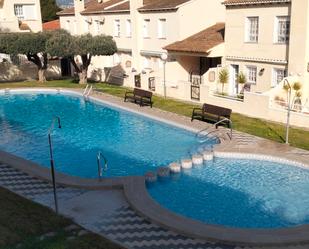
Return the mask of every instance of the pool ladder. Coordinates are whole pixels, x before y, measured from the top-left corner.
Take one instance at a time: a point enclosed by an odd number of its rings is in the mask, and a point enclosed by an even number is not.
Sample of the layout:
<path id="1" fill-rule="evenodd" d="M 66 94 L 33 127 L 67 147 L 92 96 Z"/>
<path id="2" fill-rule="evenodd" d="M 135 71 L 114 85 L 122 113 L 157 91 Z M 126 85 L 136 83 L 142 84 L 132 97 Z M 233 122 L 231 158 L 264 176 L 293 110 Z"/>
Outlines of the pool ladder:
<path id="1" fill-rule="evenodd" d="M 106 172 L 108 168 L 108 162 L 106 158 L 102 153 L 100 150 L 97 155 L 97 159 L 98 173 L 98 179 L 101 180 L 103 176 L 103 172 Z M 101 160 L 103 159 L 104 161 L 104 167 L 102 167 L 102 165 Z"/>
<path id="2" fill-rule="evenodd" d="M 85 100 L 88 100 L 88 98 L 91 93 L 93 89 L 93 86 L 91 84 L 87 84 L 86 88 L 84 90 L 83 95 Z"/>
<path id="3" fill-rule="evenodd" d="M 233 125 L 232 121 L 228 118 L 225 118 L 221 120 L 212 125 L 212 126 L 205 129 L 199 131 L 196 135 L 196 137 L 200 138 L 204 138 L 206 139 L 201 142 L 205 142 L 208 141 L 209 137 L 209 135 L 214 133 L 218 131 L 217 129 L 213 130 L 214 131 L 209 131 L 211 128 L 216 127 L 221 123 L 228 121 L 230 125 L 230 129 L 229 136 L 232 141 L 233 133 Z"/>

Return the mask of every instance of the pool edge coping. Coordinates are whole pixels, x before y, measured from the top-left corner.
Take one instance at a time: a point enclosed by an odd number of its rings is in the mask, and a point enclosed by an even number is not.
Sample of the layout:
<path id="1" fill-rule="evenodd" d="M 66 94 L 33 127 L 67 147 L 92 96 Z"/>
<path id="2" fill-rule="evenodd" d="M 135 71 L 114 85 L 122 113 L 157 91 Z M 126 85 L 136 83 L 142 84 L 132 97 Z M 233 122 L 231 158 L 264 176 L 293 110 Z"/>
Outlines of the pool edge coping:
<path id="1" fill-rule="evenodd" d="M 309 224 L 304 225 L 292 228 L 276 229 L 247 229 L 229 228 L 217 225 L 209 225 L 177 214 L 168 210 L 154 201 L 150 196 L 145 185 L 145 178 L 142 176 L 132 176 L 113 178 L 105 178 L 101 181 L 70 176 L 56 172 L 57 184 L 78 188 L 93 190 L 116 189 L 123 189 L 127 200 L 137 213 L 149 220 L 164 227 L 178 232 L 191 237 L 229 244 L 250 245 L 272 245 L 282 245 L 309 242 Z M 279 158 L 278 154 L 272 153 L 263 149 L 259 151 L 244 152 L 240 149 L 227 151 L 229 150 L 222 145 L 227 145 L 231 142 L 226 142 L 216 145 L 214 151 L 215 156 L 240 158 L 241 156 L 251 159 L 272 160 L 283 163 L 292 164 L 293 166 L 304 165 L 306 169 L 309 167 L 306 163 L 290 158 L 286 155 L 283 155 L 284 159 Z M 27 160 L 6 152 L 0 150 L 0 161 L 31 175 L 44 180 L 51 181 L 49 169 Z M 155 117 L 152 115 L 145 115 L 129 108 L 124 108 L 100 99 L 91 97 L 110 106 L 115 106 L 122 109 L 152 118 L 162 122 L 162 118 Z M 57 92 L 57 89 L 35 88 L 36 92 L 40 92 L 44 91 L 51 92 Z M 82 94 L 73 90 L 61 89 L 62 91 L 82 96 Z M 33 92 L 33 89 L 13 89 L 19 92 Z M 290 238 L 289 233 L 297 233 Z M 172 125 L 175 122 L 167 122 Z M 5 91 L 0 90 L 0 93 Z M 178 125 L 175 126 L 182 128 Z"/>

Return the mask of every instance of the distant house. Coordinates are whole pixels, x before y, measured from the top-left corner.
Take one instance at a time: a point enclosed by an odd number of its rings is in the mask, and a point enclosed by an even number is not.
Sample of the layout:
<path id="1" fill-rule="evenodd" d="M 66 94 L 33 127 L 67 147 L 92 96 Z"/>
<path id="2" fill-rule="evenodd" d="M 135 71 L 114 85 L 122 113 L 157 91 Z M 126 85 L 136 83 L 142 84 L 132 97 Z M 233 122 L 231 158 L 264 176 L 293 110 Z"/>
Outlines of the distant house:
<path id="1" fill-rule="evenodd" d="M 5 31 L 16 32 L 26 32 L 28 31 L 37 32 L 42 30 L 41 10 L 40 5 L 40 0 L 0 0 L 0 29 Z"/>
<path id="2" fill-rule="evenodd" d="M 75 6 L 59 12 L 61 28 L 65 29 L 76 35 L 88 33 L 95 35 L 104 34 L 113 36 L 118 48 L 118 52 L 113 57 L 107 58 L 95 58 L 92 69 L 96 72 L 103 72 L 105 67 L 115 67 L 120 64 L 125 73 L 122 70 L 115 70 L 120 78 L 125 74 L 124 84 L 128 86 L 139 86 L 143 88 L 162 92 L 163 73 L 164 62 L 161 58 L 162 54 L 166 53 L 165 46 L 188 37 L 219 22 L 223 22 L 225 18 L 225 10 L 220 0 L 162 0 L 158 1 L 144 0 L 108 0 L 102 1 L 92 0 L 87 2 L 83 0 L 79 1 L 75 1 Z M 189 72 L 184 75 L 182 70 L 173 72 L 177 76 L 183 75 L 187 80 Z M 166 65 L 175 65 L 175 58 L 169 57 Z"/>
<path id="3" fill-rule="evenodd" d="M 304 100 L 309 97 L 309 14 L 309 0 L 227 0 L 223 3 L 226 7 L 225 58 L 225 63 L 230 72 L 229 92 L 235 94 L 237 87 L 236 77 L 239 72 L 244 72 L 247 76 L 248 83 L 251 85 L 251 91 L 263 93 L 279 85 L 285 76 L 291 75 L 296 76 L 303 85 L 302 91 Z"/>

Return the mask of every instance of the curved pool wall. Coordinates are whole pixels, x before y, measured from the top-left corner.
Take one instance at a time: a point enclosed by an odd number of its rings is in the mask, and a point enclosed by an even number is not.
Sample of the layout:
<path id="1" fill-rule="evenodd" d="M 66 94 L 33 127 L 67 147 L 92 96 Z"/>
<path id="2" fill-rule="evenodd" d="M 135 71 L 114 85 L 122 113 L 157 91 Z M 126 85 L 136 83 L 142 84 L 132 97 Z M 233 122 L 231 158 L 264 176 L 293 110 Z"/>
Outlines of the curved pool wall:
<path id="1" fill-rule="evenodd" d="M 100 181 L 93 179 L 76 177 L 56 172 L 57 178 L 57 183 L 62 185 L 92 190 L 113 189 L 123 189 L 126 198 L 130 205 L 136 212 L 155 223 L 184 235 L 196 238 L 218 242 L 226 244 L 245 246 L 282 246 L 309 243 L 309 224 L 299 226 L 290 228 L 272 229 L 245 229 L 206 224 L 199 221 L 182 216 L 170 211 L 157 203 L 150 195 L 145 184 L 145 177 L 141 176 L 132 176 L 112 178 L 105 178 Z M 214 156 L 221 158 L 234 158 L 264 160 L 288 164 L 294 166 L 309 169 L 309 166 L 306 161 L 291 154 L 279 154 L 274 150 L 270 150 L 266 147 L 258 147 L 248 153 L 248 149 L 235 148 L 232 142 L 221 141 L 221 144 L 214 146 Z M 41 166 L 28 160 L 0 150 L 0 161 L 33 176 L 50 181 L 50 169 Z M 28 89 L 8 90 L 15 93 L 20 92 L 60 92 L 64 94 L 83 96 L 79 91 L 64 89 L 36 89 Z M 96 101 L 110 105 L 119 108 L 118 104 L 113 105 L 113 101 L 107 102 L 99 96 L 97 97 L 90 97 L 92 101 Z M 158 118 L 159 121 L 163 121 L 181 128 L 197 132 L 187 127 L 182 125 Z M 141 114 L 151 118 L 157 119 L 156 115 Z M 121 109 L 136 112 L 125 107 L 121 107 Z M 0 94 L 6 93 L 6 90 L 0 90 Z"/>
<path id="2" fill-rule="evenodd" d="M 291 227 L 305 224 L 309 224 L 309 170 L 281 163 L 258 160 L 222 158 L 217 158 L 213 161 L 208 161 L 203 165 L 188 170 L 184 170 L 178 174 L 173 174 L 168 177 L 160 178 L 156 183 L 148 183 L 148 190 L 153 199 L 161 205 L 178 214 L 209 224 L 215 224 L 229 227 L 242 228 L 278 228 Z"/>
<path id="3" fill-rule="evenodd" d="M 0 95 L 0 149 L 17 155 L 45 166 L 49 167 L 49 155 L 47 133 L 53 117 L 58 115 L 61 119 L 61 130 L 56 125 L 52 136 L 55 161 L 57 170 L 70 175 L 91 178 L 97 177 L 97 167 L 96 156 L 99 151 L 107 158 L 109 167 L 104 173 L 104 177 L 115 177 L 133 175 L 143 175 L 149 170 L 154 169 L 159 166 L 163 166 L 184 157 L 188 157 L 192 148 L 198 149 L 200 145 L 193 132 L 121 109 L 95 101 L 87 101 L 75 94 L 55 94 L 55 92 L 36 93 L 30 92 L 16 92 L 12 91 L 11 94 Z M 213 145 L 216 141 L 210 141 L 209 146 Z"/>

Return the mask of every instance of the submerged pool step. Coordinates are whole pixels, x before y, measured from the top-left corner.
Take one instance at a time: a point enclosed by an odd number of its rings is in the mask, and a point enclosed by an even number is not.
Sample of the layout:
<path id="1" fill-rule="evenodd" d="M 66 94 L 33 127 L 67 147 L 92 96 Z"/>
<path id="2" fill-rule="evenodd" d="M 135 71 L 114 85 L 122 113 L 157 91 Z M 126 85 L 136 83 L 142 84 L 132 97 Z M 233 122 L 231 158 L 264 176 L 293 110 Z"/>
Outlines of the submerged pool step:
<path id="1" fill-rule="evenodd" d="M 158 177 L 165 178 L 170 177 L 172 173 L 174 175 L 179 173 L 183 170 L 185 170 L 192 169 L 195 164 L 196 166 L 206 164 L 206 162 L 211 162 L 214 158 L 214 153 L 211 151 L 205 151 L 201 154 L 196 154 L 191 157 L 193 158 L 182 159 L 180 163 L 176 162 L 171 163 L 166 167 L 160 167 L 154 172 L 150 171 L 145 174 L 145 178 L 146 182 L 151 183 L 158 181 Z"/>

